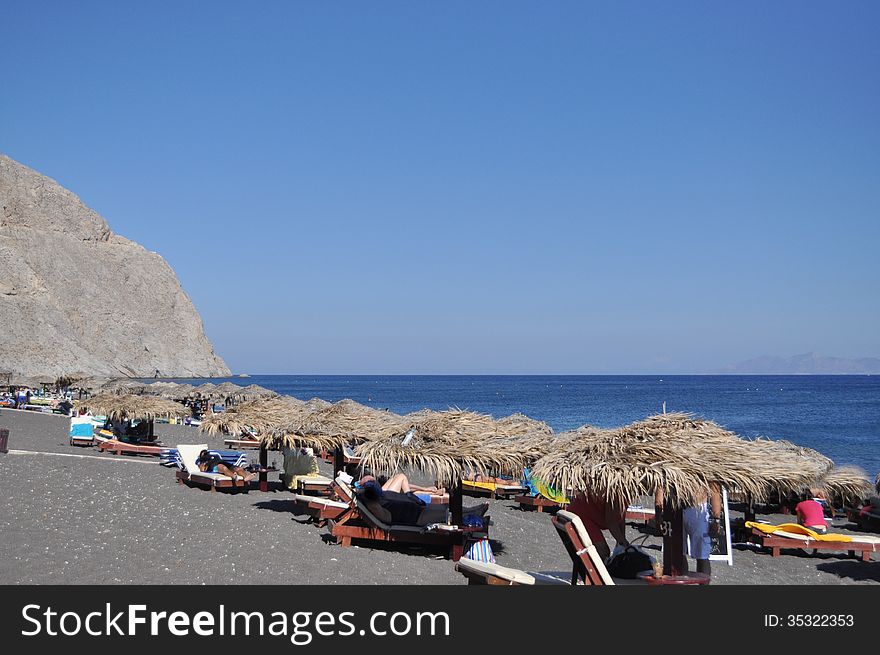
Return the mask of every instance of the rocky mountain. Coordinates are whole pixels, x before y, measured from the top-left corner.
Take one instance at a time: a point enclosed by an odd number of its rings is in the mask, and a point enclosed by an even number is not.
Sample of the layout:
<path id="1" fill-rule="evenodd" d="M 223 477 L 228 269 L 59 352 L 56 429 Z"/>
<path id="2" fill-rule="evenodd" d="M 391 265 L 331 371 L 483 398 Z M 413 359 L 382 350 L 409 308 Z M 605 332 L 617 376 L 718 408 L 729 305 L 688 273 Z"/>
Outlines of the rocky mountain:
<path id="1" fill-rule="evenodd" d="M 201 319 L 172 270 L 160 255 L 112 232 L 106 221 L 58 183 L 0 154 L 0 360 L 0 371 L 31 377 L 79 373 L 114 376 L 153 376 L 157 369 L 162 376 L 225 376 L 231 373 L 206 337 Z"/>
<path id="2" fill-rule="evenodd" d="M 790 357 L 764 356 L 748 360 L 728 367 L 720 372 L 726 374 L 759 375 L 803 375 L 880 374 L 880 358 L 865 358 L 851 359 L 822 356 L 815 353 L 807 353 Z"/>

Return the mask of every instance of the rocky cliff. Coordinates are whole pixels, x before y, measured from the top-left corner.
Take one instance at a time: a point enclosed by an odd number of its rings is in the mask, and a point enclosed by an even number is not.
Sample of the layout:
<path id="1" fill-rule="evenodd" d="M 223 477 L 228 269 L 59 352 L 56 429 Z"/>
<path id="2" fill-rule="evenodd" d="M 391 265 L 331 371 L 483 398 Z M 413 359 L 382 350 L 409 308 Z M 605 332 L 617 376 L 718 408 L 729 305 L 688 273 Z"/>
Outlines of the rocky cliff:
<path id="1" fill-rule="evenodd" d="M 0 371 L 29 376 L 53 376 L 77 373 L 93 375 L 153 376 L 157 368 L 163 376 L 229 376 L 229 369 L 206 338 L 201 319 L 169 265 L 158 255 L 112 232 L 104 219 L 58 183 L 0 154 L 0 356 Z"/>

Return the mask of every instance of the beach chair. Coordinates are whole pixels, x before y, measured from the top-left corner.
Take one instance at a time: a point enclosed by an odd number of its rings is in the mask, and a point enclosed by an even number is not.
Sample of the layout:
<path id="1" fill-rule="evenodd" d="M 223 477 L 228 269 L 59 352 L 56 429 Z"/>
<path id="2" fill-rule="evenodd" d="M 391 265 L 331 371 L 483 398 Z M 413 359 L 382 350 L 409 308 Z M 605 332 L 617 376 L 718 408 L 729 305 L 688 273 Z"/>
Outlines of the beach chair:
<path id="1" fill-rule="evenodd" d="M 814 555 L 818 550 L 837 551 L 846 551 L 852 557 L 859 557 L 866 562 L 871 561 L 871 553 L 880 551 L 880 537 L 866 535 L 820 534 L 798 524 L 789 523 L 777 525 L 766 524 L 747 521 L 744 526 L 751 529 L 749 536 L 750 541 L 770 550 L 772 557 L 778 557 L 783 549 L 795 549 L 812 550 Z"/>
<path id="2" fill-rule="evenodd" d="M 224 440 L 224 445 L 230 448 L 247 449 L 258 449 L 262 446 L 260 440 L 248 438 L 228 438 Z"/>
<path id="3" fill-rule="evenodd" d="M 631 506 L 633 505 L 627 507 L 625 515 L 625 520 L 630 522 L 649 523 L 655 520 L 655 510 L 652 508 L 646 508 L 638 506 Z"/>
<path id="4" fill-rule="evenodd" d="M 204 472 L 198 469 L 196 461 L 202 450 L 207 449 L 207 444 L 197 444 L 193 445 L 178 445 L 176 450 L 184 467 L 176 472 L 177 483 L 209 488 L 213 492 L 219 489 L 240 489 L 247 490 L 250 483 L 238 477 L 234 478 L 223 474 Z"/>
<path id="5" fill-rule="evenodd" d="M 517 484 L 512 481 L 501 481 L 497 480 L 491 481 L 469 480 L 463 479 L 461 482 L 462 494 L 475 497 L 489 497 L 493 499 L 507 499 L 527 493 L 528 489 L 521 484 Z"/>
<path id="6" fill-rule="evenodd" d="M 473 539 L 488 538 L 489 516 L 484 516 L 482 526 L 456 526 L 443 523 L 437 523 L 425 526 L 387 524 L 374 515 L 357 497 L 350 487 L 337 478 L 333 483 L 334 488 L 340 489 L 345 497 L 351 498 L 347 509 L 332 523 L 331 534 L 343 547 L 350 547 L 354 539 L 358 540 L 427 545 L 447 548 L 451 559 L 456 562 L 461 558 L 467 542 Z"/>
<path id="7" fill-rule="evenodd" d="M 857 525 L 859 529 L 865 531 L 880 532 L 880 503 L 875 504 L 870 502 L 860 507 L 851 507 L 846 509 L 846 515 L 849 520 Z"/>
<path id="8" fill-rule="evenodd" d="M 551 574 L 535 572 L 528 572 L 492 563 L 482 562 L 463 557 L 454 564 L 457 571 L 467 579 L 469 585 L 489 585 L 514 586 L 544 584 L 568 585 L 568 581 Z"/>
<path id="9" fill-rule="evenodd" d="M 560 510 L 551 520 L 572 561 L 573 565 L 570 585 L 576 585 L 579 581 L 588 585 L 611 585 L 615 584 L 580 518 L 571 512 Z"/>
<path id="10" fill-rule="evenodd" d="M 159 442 L 154 442 L 142 444 L 129 443 L 121 441 L 115 438 L 105 439 L 98 440 L 98 446 L 100 451 L 107 452 L 117 455 L 121 455 L 125 454 L 130 455 L 160 456 L 169 449 L 166 446 L 160 445 Z"/>
<path id="11" fill-rule="evenodd" d="M 95 443 L 94 426 L 91 417 L 86 416 L 71 417 L 71 423 L 69 433 L 69 444 L 72 446 L 93 446 Z"/>
<path id="12" fill-rule="evenodd" d="M 554 512 L 567 506 L 539 495 L 531 495 L 523 494 L 514 496 L 514 501 L 518 503 L 523 510 L 532 510 L 541 513 L 546 512 Z"/>
<path id="13" fill-rule="evenodd" d="M 298 510 L 302 513 L 309 515 L 319 527 L 323 527 L 328 521 L 339 519 L 350 507 L 349 503 L 332 499 L 327 497 L 310 495 L 293 494 L 293 501 Z"/>

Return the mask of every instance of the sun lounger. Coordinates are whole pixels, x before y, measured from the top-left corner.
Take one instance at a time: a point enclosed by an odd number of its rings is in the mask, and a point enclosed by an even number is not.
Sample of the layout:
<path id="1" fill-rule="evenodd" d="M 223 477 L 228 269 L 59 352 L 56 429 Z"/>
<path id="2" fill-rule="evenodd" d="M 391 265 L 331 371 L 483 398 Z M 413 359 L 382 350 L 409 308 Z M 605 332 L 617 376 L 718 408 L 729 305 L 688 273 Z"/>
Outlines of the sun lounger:
<path id="1" fill-rule="evenodd" d="M 452 561 L 458 561 L 463 554 L 466 542 L 470 539 L 488 537 L 489 516 L 484 517 L 482 526 L 466 527 L 443 524 L 434 524 L 426 526 L 401 525 L 384 523 L 365 506 L 350 489 L 346 489 L 338 478 L 333 484 L 343 490 L 344 495 L 350 494 L 352 498 L 348 508 L 333 524 L 330 534 L 344 547 L 351 547 L 353 539 L 373 541 L 431 545 L 448 548 Z"/>
<path id="2" fill-rule="evenodd" d="M 469 585 L 491 585 L 510 586 L 552 584 L 559 585 L 567 585 L 568 581 L 551 574 L 535 572 L 528 572 L 491 563 L 477 561 L 462 557 L 455 565 L 457 571 L 467 578 Z"/>
<path id="3" fill-rule="evenodd" d="M 488 481 L 462 480 L 462 493 L 466 495 L 478 497 L 489 497 L 493 499 L 507 499 L 524 493 L 528 491 L 526 487 L 512 482 L 508 484 Z"/>
<path id="4" fill-rule="evenodd" d="M 533 510 L 541 513 L 545 511 L 554 512 L 566 506 L 540 495 L 527 495 L 523 494 L 514 497 L 515 502 L 519 503 L 522 510 Z"/>
<path id="5" fill-rule="evenodd" d="M 118 455 L 128 454 L 133 455 L 160 456 L 169 449 L 158 442 L 146 442 L 138 444 L 124 442 L 114 438 L 98 440 L 99 450 Z"/>
<path id="6" fill-rule="evenodd" d="M 328 520 L 337 520 L 350 508 L 350 503 L 334 500 L 326 497 L 310 495 L 293 494 L 293 500 L 298 509 L 303 513 L 307 514 L 312 517 L 319 526 L 323 526 Z"/>
<path id="7" fill-rule="evenodd" d="M 327 477 L 320 475 L 311 475 L 307 476 L 296 476 L 296 493 L 307 495 L 330 495 L 331 491 L 331 485 L 334 481 Z"/>
<path id="8" fill-rule="evenodd" d="M 220 489 L 242 489 L 247 490 L 250 484 L 239 476 L 233 477 L 222 474 L 199 471 L 196 461 L 201 451 L 207 448 L 207 444 L 196 444 L 194 445 L 178 445 L 177 450 L 185 468 L 177 471 L 176 476 L 178 483 L 206 487 L 213 491 Z"/>
<path id="9" fill-rule="evenodd" d="M 860 530 L 878 532 L 880 532 L 880 512 L 875 511 L 875 505 L 868 504 L 861 507 L 853 507 L 845 509 L 847 518 L 858 526 Z"/>
<path id="10" fill-rule="evenodd" d="M 814 550 L 847 551 L 851 557 L 856 557 L 860 552 L 862 561 L 871 561 L 871 553 L 880 551 L 880 537 L 864 535 L 819 534 L 798 524 L 769 525 L 749 521 L 745 524 L 747 528 L 751 528 L 750 541 L 770 550 L 773 557 L 779 556 L 782 549 L 797 549 Z"/>
<path id="11" fill-rule="evenodd" d="M 86 416 L 76 417 L 71 418 L 71 424 L 69 432 L 69 444 L 72 446 L 93 446 L 95 443 L 94 430 L 94 426 L 90 417 Z"/>
<path id="12" fill-rule="evenodd" d="M 589 585 L 611 585 L 615 584 L 580 518 L 571 512 L 560 510 L 552 520 L 552 524 L 556 529 L 573 563 L 571 584 L 575 585 L 579 581 Z"/>
<path id="13" fill-rule="evenodd" d="M 626 508 L 625 519 L 626 521 L 647 523 L 655 519 L 655 510 L 651 508 L 647 508 L 632 506 Z"/>
<path id="14" fill-rule="evenodd" d="M 247 449 L 259 449 L 261 445 L 261 441 L 254 439 L 244 439 L 228 438 L 224 440 L 224 445 L 230 448 Z"/>

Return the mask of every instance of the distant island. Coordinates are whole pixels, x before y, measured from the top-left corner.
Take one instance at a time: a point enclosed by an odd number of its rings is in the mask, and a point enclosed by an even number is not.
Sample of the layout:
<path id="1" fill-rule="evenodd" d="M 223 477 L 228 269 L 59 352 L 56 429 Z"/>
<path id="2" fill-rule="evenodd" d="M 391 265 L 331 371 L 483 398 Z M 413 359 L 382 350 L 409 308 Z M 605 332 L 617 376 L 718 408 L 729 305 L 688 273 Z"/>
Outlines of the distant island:
<path id="1" fill-rule="evenodd" d="M 716 372 L 718 374 L 755 375 L 871 375 L 880 374 L 880 358 L 870 357 L 852 359 L 822 356 L 816 353 L 807 353 L 790 357 L 764 356 L 751 359 L 729 366 Z"/>

